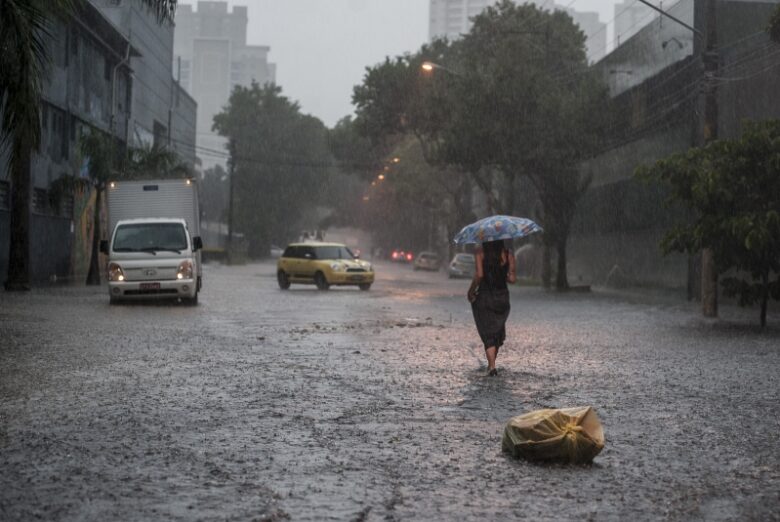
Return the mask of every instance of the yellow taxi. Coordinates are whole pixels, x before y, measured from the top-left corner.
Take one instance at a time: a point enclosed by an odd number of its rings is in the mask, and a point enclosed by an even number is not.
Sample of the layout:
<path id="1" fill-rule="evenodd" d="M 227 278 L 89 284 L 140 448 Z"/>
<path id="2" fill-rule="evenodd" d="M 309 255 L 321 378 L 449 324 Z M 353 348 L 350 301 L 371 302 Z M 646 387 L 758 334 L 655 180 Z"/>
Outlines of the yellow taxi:
<path id="1" fill-rule="evenodd" d="M 294 243 L 287 246 L 277 263 L 277 279 L 280 289 L 286 290 L 293 284 L 315 284 L 319 290 L 326 290 L 333 285 L 355 285 L 365 291 L 369 290 L 374 281 L 374 271 L 371 263 L 359 260 L 344 244 L 334 243 L 306 242 L 304 243 Z"/>

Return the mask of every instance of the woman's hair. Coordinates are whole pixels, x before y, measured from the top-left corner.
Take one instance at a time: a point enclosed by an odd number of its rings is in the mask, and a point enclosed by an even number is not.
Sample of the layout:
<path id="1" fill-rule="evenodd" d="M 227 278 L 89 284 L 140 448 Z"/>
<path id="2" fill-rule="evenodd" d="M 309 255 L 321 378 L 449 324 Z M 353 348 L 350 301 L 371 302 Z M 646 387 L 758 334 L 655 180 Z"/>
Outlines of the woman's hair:
<path id="1" fill-rule="evenodd" d="M 504 250 L 504 240 L 497 240 L 483 243 L 482 246 L 486 264 L 490 264 L 494 263 L 497 264 L 501 264 L 501 255 Z"/>

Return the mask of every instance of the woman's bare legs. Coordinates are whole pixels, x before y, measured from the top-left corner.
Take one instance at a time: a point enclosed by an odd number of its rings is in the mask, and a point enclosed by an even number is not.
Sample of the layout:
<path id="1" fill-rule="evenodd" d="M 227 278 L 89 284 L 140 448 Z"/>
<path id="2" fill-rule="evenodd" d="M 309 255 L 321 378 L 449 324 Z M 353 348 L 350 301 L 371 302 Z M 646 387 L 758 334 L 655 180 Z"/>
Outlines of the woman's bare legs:
<path id="1" fill-rule="evenodd" d="M 488 347 L 485 351 L 488 363 L 488 372 L 495 370 L 495 366 L 497 355 L 497 351 L 498 351 L 496 347 Z"/>

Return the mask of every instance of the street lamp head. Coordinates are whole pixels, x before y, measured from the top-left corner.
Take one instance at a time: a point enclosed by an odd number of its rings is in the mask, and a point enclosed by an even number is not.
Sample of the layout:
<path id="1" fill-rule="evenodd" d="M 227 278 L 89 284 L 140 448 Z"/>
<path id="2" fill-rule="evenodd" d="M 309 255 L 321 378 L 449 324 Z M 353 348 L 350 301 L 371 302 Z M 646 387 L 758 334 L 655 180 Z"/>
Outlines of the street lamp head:
<path id="1" fill-rule="evenodd" d="M 428 72 L 432 72 L 434 70 L 435 66 L 436 65 L 431 62 L 427 61 L 422 63 L 421 67 L 424 71 Z"/>
<path id="2" fill-rule="evenodd" d="M 381 181 L 385 179 L 385 175 L 384 174 L 380 174 L 378 177 L 379 180 Z"/>

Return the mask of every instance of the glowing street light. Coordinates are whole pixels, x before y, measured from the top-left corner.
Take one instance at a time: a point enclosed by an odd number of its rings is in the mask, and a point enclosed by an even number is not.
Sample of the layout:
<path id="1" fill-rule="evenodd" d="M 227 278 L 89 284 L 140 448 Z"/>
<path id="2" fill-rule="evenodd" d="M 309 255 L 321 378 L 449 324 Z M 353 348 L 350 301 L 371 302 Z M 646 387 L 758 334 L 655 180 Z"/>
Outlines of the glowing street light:
<path id="1" fill-rule="evenodd" d="M 432 73 L 435 69 L 439 69 L 448 72 L 454 76 L 461 77 L 461 74 L 449 68 L 434 62 L 426 61 L 421 64 L 421 69 L 426 73 Z"/>
<path id="2" fill-rule="evenodd" d="M 399 163 L 401 161 L 400 158 L 396 157 L 395 156 L 392 160 L 393 163 Z"/>
<path id="3" fill-rule="evenodd" d="M 384 174 L 380 174 L 378 177 L 379 180 L 381 181 L 385 179 L 385 175 Z"/>

